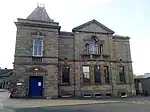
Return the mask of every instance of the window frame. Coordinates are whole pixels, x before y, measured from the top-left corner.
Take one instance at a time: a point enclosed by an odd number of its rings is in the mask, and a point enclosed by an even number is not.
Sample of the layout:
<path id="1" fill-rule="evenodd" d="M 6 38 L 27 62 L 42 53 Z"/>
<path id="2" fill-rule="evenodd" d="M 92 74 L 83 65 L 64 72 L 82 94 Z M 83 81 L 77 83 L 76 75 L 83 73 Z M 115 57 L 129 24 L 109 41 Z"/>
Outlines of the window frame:
<path id="1" fill-rule="evenodd" d="M 126 82 L 125 71 L 125 67 L 123 66 L 119 66 L 119 80 L 121 84 L 125 84 Z M 120 72 L 120 68 L 122 68 L 122 73 Z M 121 74 L 120 75 L 120 73 L 121 73 Z"/>
<path id="2" fill-rule="evenodd" d="M 105 80 L 105 84 L 110 84 L 110 75 L 109 70 L 109 66 L 104 66 L 104 70 Z M 106 71 L 108 73 L 105 73 L 105 69 Z M 107 77 L 106 78 L 106 76 L 107 76 Z"/>
<path id="3" fill-rule="evenodd" d="M 90 82 L 91 75 L 90 77 L 90 66 L 88 65 L 83 65 L 82 67 L 83 79 L 83 84 L 90 84 L 91 80 Z M 84 68 L 83 70 L 84 67 L 88 67 L 88 72 L 84 72 Z M 88 77 L 90 78 L 85 77 L 85 74 L 83 73 L 88 73 Z M 88 79 L 88 82 L 85 81 L 85 79 Z"/>
<path id="4" fill-rule="evenodd" d="M 65 84 L 69 85 L 70 83 L 70 67 L 68 66 L 62 66 L 61 73 L 61 84 Z M 67 67 L 68 71 L 67 70 L 68 74 L 67 78 L 68 77 L 67 79 L 69 80 L 65 82 L 64 79 L 63 79 L 65 74 L 62 73 L 64 73 L 64 69 L 66 69 Z"/>
<path id="5" fill-rule="evenodd" d="M 44 40 L 42 39 L 34 39 L 33 42 L 33 46 L 32 50 L 33 48 L 32 52 L 32 56 L 37 57 L 42 57 L 43 56 L 44 46 Z M 39 56 L 38 51 L 37 49 L 37 55 L 35 55 L 35 42 L 39 40 L 42 41 L 41 44 L 41 52 Z M 36 46 L 37 46 L 37 45 L 36 44 Z"/>
<path id="6" fill-rule="evenodd" d="M 97 84 L 102 84 L 102 82 L 101 79 L 102 81 L 101 77 L 101 73 L 100 69 L 101 69 L 100 65 L 94 65 L 94 83 Z M 95 68 L 98 67 L 99 67 L 99 81 L 97 83 L 98 78 L 96 81 L 96 77 L 97 77 L 95 73 Z"/>
<path id="7" fill-rule="evenodd" d="M 99 44 L 99 54 L 102 55 L 103 54 L 104 46 L 103 44 Z"/>

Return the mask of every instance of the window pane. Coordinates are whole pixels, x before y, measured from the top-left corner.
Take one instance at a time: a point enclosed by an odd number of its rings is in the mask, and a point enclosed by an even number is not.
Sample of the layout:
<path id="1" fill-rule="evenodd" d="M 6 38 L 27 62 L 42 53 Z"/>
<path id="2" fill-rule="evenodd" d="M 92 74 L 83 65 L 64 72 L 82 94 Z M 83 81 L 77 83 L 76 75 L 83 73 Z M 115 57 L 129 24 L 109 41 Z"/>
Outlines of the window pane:
<path id="1" fill-rule="evenodd" d="M 34 50 L 34 55 L 38 55 L 37 52 L 37 46 L 35 44 L 33 50 L 34 48 L 33 52 Z"/>
<path id="2" fill-rule="evenodd" d="M 90 78 L 89 73 L 84 72 L 84 77 L 89 79 Z"/>
<path id="3" fill-rule="evenodd" d="M 124 67 L 120 67 L 119 72 L 120 81 L 121 83 L 125 83 L 125 78 Z"/>
<path id="4" fill-rule="evenodd" d="M 95 48 L 95 54 L 98 54 L 98 45 L 96 43 Z"/>
<path id="5" fill-rule="evenodd" d="M 42 40 L 35 40 L 34 44 L 37 45 L 42 45 Z"/>
<path id="6" fill-rule="evenodd" d="M 89 45 L 87 43 L 86 48 L 86 53 L 89 54 Z"/>
<path id="7" fill-rule="evenodd" d="M 62 69 L 62 83 L 70 83 L 69 77 L 69 73 L 70 71 L 69 67 L 66 67 Z"/>
<path id="8" fill-rule="evenodd" d="M 90 77 L 89 70 L 89 66 L 83 66 L 83 81 L 84 83 L 88 83 L 89 85 L 90 81 Z"/>
<path id="9" fill-rule="evenodd" d="M 92 54 L 98 54 L 98 44 L 92 43 L 90 44 L 89 45 L 89 53 Z"/>
<path id="10" fill-rule="evenodd" d="M 33 45 L 34 43 L 33 47 L 34 51 L 33 49 L 34 52 L 34 54 L 33 52 L 34 56 L 42 56 L 43 46 L 43 40 L 34 40 L 34 41 Z"/>
<path id="11" fill-rule="evenodd" d="M 42 46 L 37 46 L 38 48 L 38 52 L 37 50 L 38 54 L 39 55 L 43 55 L 41 54 L 42 52 Z"/>
<path id="12" fill-rule="evenodd" d="M 101 83 L 101 77 L 100 70 L 100 66 L 95 65 L 94 67 L 94 71 L 95 83 Z"/>
<path id="13" fill-rule="evenodd" d="M 104 53 L 103 52 L 103 45 L 101 43 L 100 48 L 100 54 Z"/>
<path id="14" fill-rule="evenodd" d="M 105 79 L 105 83 L 108 84 L 110 83 L 109 78 L 109 68 L 110 67 L 106 66 L 104 68 Z"/>
<path id="15" fill-rule="evenodd" d="M 83 72 L 89 72 L 89 66 L 84 66 L 83 68 Z"/>
<path id="16" fill-rule="evenodd" d="M 89 52 L 90 54 L 94 54 L 95 45 L 94 44 L 90 44 L 89 47 Z"/>

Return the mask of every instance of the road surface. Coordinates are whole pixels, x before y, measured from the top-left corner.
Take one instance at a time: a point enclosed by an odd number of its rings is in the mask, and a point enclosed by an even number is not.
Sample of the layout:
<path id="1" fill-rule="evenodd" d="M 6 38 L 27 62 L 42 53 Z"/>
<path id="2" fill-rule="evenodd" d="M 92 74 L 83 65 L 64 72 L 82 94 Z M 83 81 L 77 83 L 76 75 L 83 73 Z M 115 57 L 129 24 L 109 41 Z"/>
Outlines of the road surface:
<path id="1" fill-rule="evenodd" d="M 142 100 L 143 101 L 134 100 L 136 101 L 124 101 L 120 103 L 116 103 L 102 104 L 98 104 L 86 105 L 70 106 L 53 107 L 44 107 L 36 108 L 20 109 L 16 109 L 16 112 L 150 112 L 150 101 L 146 101 Z"/>

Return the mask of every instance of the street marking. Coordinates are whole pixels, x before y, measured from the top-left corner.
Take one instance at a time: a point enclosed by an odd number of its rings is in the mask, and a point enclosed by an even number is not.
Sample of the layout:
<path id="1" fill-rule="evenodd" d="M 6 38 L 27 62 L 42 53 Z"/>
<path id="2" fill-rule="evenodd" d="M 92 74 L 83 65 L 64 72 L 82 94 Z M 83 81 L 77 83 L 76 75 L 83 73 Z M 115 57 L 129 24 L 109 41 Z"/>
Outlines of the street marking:
<path id="1" fill-rule="evenodd" d="M 137 104 L 146 104 L 150 103 L 150 101 L 132 101 L 132 103 Z"/>

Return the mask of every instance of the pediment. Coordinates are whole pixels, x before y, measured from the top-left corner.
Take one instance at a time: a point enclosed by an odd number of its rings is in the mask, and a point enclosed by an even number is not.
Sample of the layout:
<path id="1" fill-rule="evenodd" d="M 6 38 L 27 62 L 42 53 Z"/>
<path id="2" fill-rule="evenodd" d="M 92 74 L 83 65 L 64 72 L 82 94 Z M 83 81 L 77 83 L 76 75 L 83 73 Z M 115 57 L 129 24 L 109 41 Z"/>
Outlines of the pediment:
<path id="1" fill-rule="evenodd" d="M 74 28 L 73 27 L 73 32 L 81 32 L 79 31 L 84 32 L 90 32 L 101 33 L 108 34 L 112 34 L 115 32 L 105 26 L 99 22 L 95 20 L 91 20 L 93 21 L 90 21 L 81 25 Z"/>

